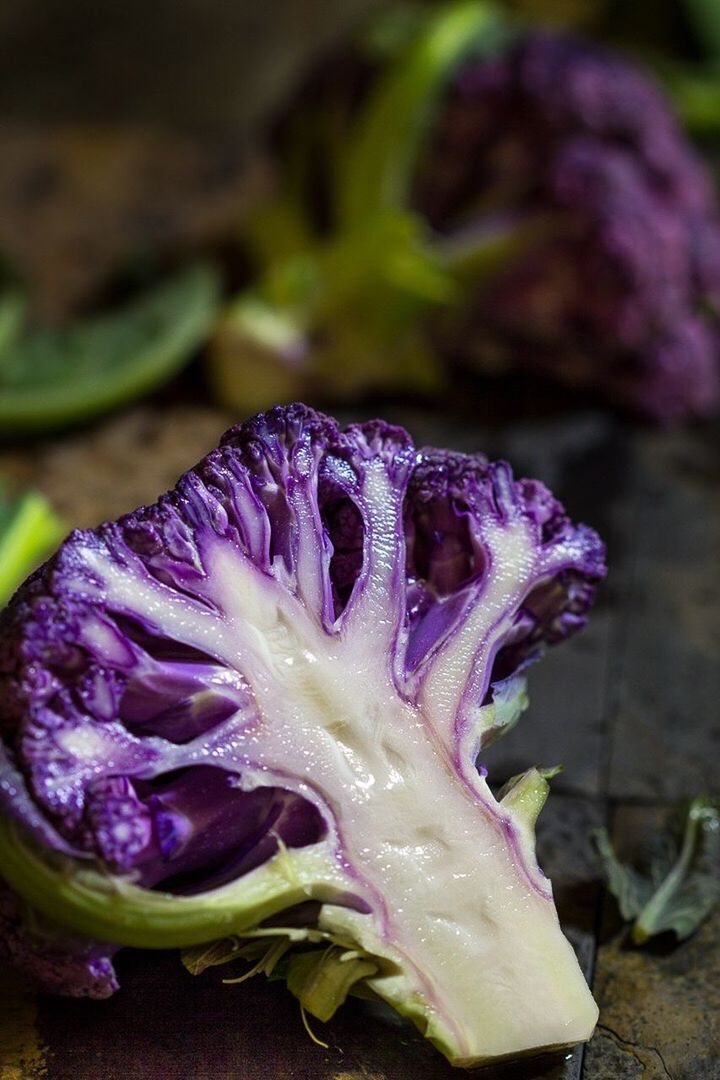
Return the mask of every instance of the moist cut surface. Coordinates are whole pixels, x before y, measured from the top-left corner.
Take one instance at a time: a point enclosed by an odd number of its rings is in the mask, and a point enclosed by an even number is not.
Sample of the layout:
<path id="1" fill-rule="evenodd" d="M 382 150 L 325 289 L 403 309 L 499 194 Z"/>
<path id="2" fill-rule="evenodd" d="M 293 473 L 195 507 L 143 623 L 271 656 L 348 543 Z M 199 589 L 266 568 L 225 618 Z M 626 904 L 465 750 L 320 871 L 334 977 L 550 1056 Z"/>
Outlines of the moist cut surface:
<path id="1" fill-rule="evenodd" d="M 185 948 L 190 969 L 242 956 L 286 980 L 307 1011 L 327 1020 L 351 990 L 378 995 L 410 1018 L 455 1064 L 468 1065 L 588 1039 L 598 1014 L 570 946 L 560 930 L 549 884 L 534 859 L 534 822 L 548 789 L 544 775 L 532 768 L 494 796 L 476 762 L 484 746 L 517 720 L 526 704 L 523 670 L 542 650 L 583 626 L 604 566 L 602 545 L 593 530 L 572 524 L 556 499 L 537 481 L 515 480 L 508 465 L 475 456 L 414 447 L 405 431 L 378 421 L 341 430 L 334 421 L 298 404 L 273 410 L 229 431 L 217 448 L 154 505 L 92 531 L 72 533 L 57 555 L 25 584 L 0 618 L 0 729 L 2 736 L 0 863 L 6 883 L 0 913 L 5 950 L 53 991 L 104 996 L 116 989 L 111 957 L 116 947 Z"/>

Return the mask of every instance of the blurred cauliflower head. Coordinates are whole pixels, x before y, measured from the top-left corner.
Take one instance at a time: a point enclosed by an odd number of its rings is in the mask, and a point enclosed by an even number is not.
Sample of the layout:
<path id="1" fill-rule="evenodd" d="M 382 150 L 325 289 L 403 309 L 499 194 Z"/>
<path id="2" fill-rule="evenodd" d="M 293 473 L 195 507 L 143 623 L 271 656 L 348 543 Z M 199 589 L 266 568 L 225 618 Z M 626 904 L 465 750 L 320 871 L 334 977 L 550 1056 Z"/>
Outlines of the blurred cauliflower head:
<path id="1" fill-rule="evenodd" d="M 524 36 L 502 55 L 463 66 L 454 77 L 416 188 L 416 203 L 440 233 L 471 233 L 491 220 L 500 228 L 535 218 L 546 221 L 545 238 L 523 256 L 509 261 L 492 285 L 477 291 L 460 316 L 444 318 L 439 340 L 455 361 L 484 368 L 515 367 L 539 371 L 572 383 L 594 386 L 616 401 L 662 421 L 711 412 L 720 402 L 717 313 L 720 306 L 720 227 L 709 176 L 679 127 L 662 94 L 642 72 L 612 53 L 571 36 L 542 32 Z"/>

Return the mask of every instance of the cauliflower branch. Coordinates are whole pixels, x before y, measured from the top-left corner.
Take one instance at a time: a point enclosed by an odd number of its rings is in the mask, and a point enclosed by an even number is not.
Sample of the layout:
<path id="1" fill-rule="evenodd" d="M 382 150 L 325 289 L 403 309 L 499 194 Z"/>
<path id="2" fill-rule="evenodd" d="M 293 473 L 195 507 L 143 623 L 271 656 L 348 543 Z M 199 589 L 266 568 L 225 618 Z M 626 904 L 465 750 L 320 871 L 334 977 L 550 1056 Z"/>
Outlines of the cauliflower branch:
<path id="1" fill-rule="evenodd" d="M 18 594 L 0 623 L 0 727 L 5 745 L 0 785 L 0 866 L 17 902 L 32 907 L 74 954 L 85 947 L 97 968 L 99 941 L 147 948 L 192 947 L 195 970 L 241 954 L 257 961 L 257 969 L 282 973 L 307 1010 L 324 1019 L 359 985 L 407 1015 L 456 1064 L 467 1065 L 589 1038 L 597 1013 L 570 946 L 561 933 L 549 885 L 535 860 L 533 826 L 548 786 L 543 774 L 531 769 L 496 799 L 476 765 L 476 756 L 526 705 L 521 671 L 546 643 L 558 642 L 583 624 L 604 566 L 602 545 L 591 529 L 571 524 L 558 502 L 537 482 L 513 479 L 509 466 L 483 457 L 416 449 L 405 432 L 378 421 L 340 430 L 335 422 L 300 405 L 273 410 L 229 431 L 215 450 L 154 505 L 92 531 L 75 533 Z M 108 993 L 109 950 L 96 993 Z M 75 992 L 94 992 L 86 973 Z"/>

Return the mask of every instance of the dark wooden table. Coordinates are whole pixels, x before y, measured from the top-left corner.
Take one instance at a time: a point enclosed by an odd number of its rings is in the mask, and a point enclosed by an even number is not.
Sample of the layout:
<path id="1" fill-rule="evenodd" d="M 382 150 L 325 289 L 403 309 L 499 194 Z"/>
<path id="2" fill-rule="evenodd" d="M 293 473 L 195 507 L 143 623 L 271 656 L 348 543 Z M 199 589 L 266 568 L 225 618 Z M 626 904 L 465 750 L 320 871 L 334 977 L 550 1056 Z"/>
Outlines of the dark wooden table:
<path id="1" fill-rule="evenodd" d="M 565 1057 L 498 1067 L 477 1074 L 497 1080 L 590 1080 L 667 1077 L 679 1080 L 720 1078 L 720 911 L 684 945 L 638 950 L 626 946 L 614 903 L 603 891 L 587 836 L 594 825 L 607 822 L 621 851 L 635 853 L 679 797 L 718 790 L 720 671 L 720 433 L 715 425 L 663 433 L 618 420 L 593 407 L 548 407 L 528 388 L 513 402 L 491 393 L 476 407 L 458 403 L 441 414 L 422 408 L 385 407 L 384 414 L 409 426 L 417 440 L 506 456 L 519 472 L 543 478 L 564 501 L 572 515 L 598 527 L 608 544 L 611 571 L 588 630 L 545 658 L 531 675 L 531 708 L 516 729 L 486 755 L 492 778 L 498 781 L 532 764 L 565 763 L 539 824 L 539 858 L 554 882 L 558 908 L 601 1007 L 600 1024 L 590 1044 Z M 195 979 L 183 971 L 175 955 L 124 954 L 117 964 L 124 989 L 107 1003 L 39 997 L 6 971 L 0 979 L 0 1076 L 4 1080 L 316 1080 L 440 1080 L 459 1075 L 409 1027 L 384 1009 L 358 1002 L 348 1004 L 329 1025 L 316 1025 L 330 1049 L 315 1046 L 304 1033 L 297 1004 L 280 986 L 259 980 L 226 988 L 215 971 Z M 149 405 L 32 451 L 20 448 L 0 453 L 0 468 L 46 489 L 72 523 L 91 524 L 152 498 L 213 443 L 228 417 L 181 403 L 171 408 Z"/>

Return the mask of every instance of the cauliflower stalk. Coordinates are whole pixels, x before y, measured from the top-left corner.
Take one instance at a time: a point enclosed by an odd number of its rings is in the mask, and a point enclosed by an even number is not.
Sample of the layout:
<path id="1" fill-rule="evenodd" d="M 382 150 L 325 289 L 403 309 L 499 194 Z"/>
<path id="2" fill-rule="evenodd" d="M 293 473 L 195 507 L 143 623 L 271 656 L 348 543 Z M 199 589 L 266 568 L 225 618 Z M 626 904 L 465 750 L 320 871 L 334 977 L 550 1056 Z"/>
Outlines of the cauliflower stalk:
<path id="1" fill-rule="evenodd" d="M 531 768 L 496 798 L 475 762 L 484 745 L 517 719 L 526 702 L 522 670 L 541 648 L 582 626 L 603 568 L 603 548 L 593 530 L 571 524 L 558 502 L 536 481 L 514 480 L 508 465 L 472 455 L 416 449 L 404 431 L 379 421 L 347 428 L 301 405 L 273 410 L 229 431 L 216 449 L 155 504 L 99 529 L 73 533 L 53 559 L 23 586 L 0 620 L 0 727 L 5 745 L 0 783 L 0 865 L 15 909 L 0 919 L 11 954 L 31 968 L 43 935 L 53 961 L 41 975 L 49 989 L 102 996 L 115 989 L 108 943 L 149 948 L 184 947 L 191 971 L 239 957 L 256 961 L 253 970 L 281 972 L 308 1012 L 327 1020 L 351 990 L 381 997 L 406 1016 L 455 1064 L 469 1066 L 525 1052 L 567 1046 L 589 1037 L 598 1014 L 571 947 L 560 930 L 549 883 L 535 862 L 533 825 L 548 789 L 545 775 Z"/>

